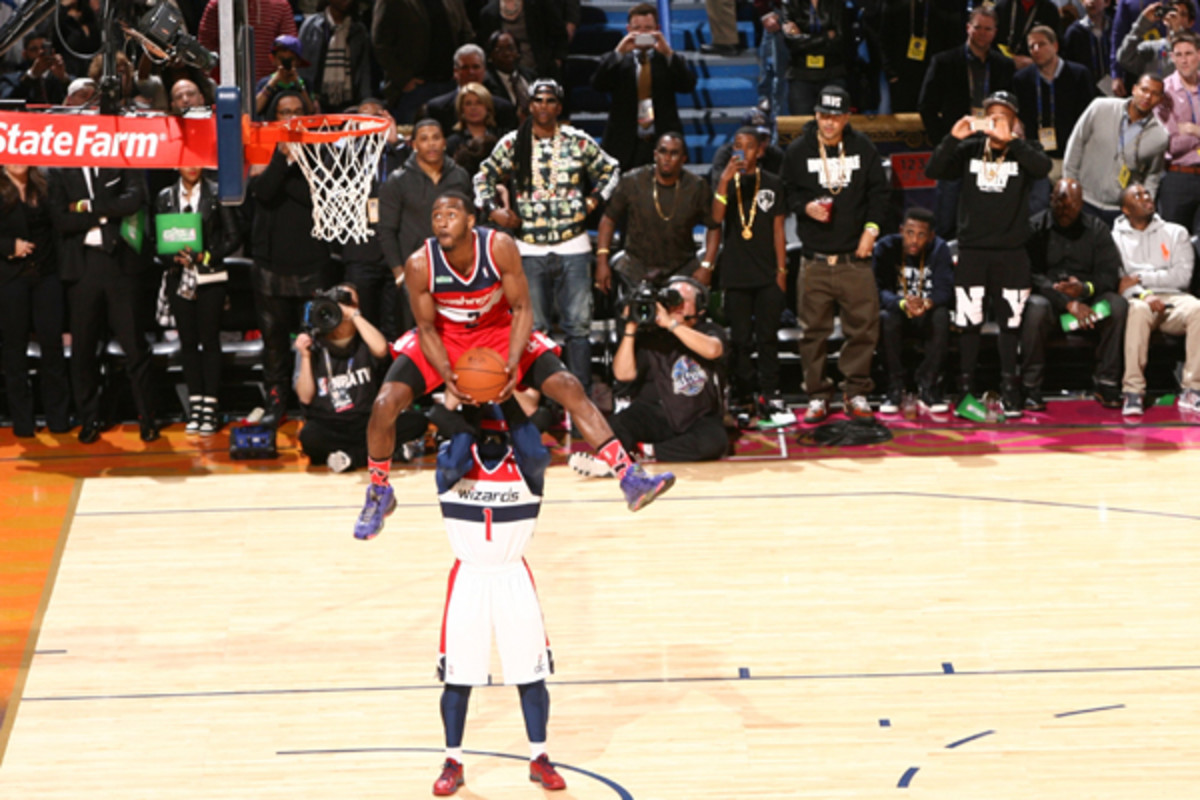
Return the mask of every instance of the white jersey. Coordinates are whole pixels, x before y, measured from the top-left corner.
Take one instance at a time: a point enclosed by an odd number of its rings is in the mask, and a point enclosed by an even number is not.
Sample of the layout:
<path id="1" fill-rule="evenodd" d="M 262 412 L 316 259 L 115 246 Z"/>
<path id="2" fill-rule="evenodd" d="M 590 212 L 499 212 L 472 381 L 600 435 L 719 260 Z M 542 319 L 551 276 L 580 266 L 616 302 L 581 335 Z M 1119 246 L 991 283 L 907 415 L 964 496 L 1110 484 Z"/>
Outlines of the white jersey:
<path id="1" fill-rule="evenodd" d="M 474 567 L 496 567 L 520 563 L 534 531 L 542 497 L 534 494 L 524 479 L 511 451 L 500 463 L 490 470 L 481 461 L 477 448 L 472 447 L 474 464 L 462 479 L 439 497 L 451 546 L 458 560 Z"/>

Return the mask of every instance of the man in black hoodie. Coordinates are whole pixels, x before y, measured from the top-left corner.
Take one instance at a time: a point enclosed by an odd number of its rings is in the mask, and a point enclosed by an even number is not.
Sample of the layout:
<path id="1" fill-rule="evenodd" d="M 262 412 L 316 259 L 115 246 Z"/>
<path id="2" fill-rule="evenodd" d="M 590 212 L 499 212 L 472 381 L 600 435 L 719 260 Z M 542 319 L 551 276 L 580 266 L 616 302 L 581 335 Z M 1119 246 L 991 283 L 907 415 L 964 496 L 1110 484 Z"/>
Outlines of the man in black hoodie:
<path id="1" fill-rule="evenodd" d="M 1002 379 L 1002 403 L 1006 417 L 1022 416 L 1022 400 L 1017 374 L 1017 353 L 1023 310 L 1031 288 L 1031 267 L 1025 244 L 1030 235 L 1029 194 L 1034 182 L 1048 175 L 1052 162 L 1038 146 L 1013 134 L 1019 109 L 1015 96 L 1006 90 L 992 93 L 985 101 L 985 117 L 963 116 L 936 148 L 926 168 L 926 176 L 941 180 L 962 179 L 962 187 L 958 207 L 959 260 L 955 272 L 956 298 L 955 322 L 962 330 L 960 338 L 962 394 L 973 394 L 973 379 L 978 356 L 986 299 L 1000 328 L 999 345 Z"/>
<path id="2" fill-rule="evenodd" d="M 874 245 L 887 210 L 888 186 L 880 155 L 868 138 L 848 126 L 850 96 L 839 86 L 826 86 L 817 97 L 816 120 L 808 123 L 786 151 L 782 173 L 790 210 L 796 215 L 797 230 L 803 246 L 800 316 L 805 333 L 799 347 L 810 405 L 803 421 L 816 425 L 827 417 L 834 384 L 825 377 L 827 340 L 833 329 L 835 303 L 839 310 L 845 339 L 839 358 L 845 413 L 852 418 L 872 419 L 873 413 L 866 397 L 874 386 L 870 377 L 871 362 L 878 336 L 879 308 L 871 261 Z"/>

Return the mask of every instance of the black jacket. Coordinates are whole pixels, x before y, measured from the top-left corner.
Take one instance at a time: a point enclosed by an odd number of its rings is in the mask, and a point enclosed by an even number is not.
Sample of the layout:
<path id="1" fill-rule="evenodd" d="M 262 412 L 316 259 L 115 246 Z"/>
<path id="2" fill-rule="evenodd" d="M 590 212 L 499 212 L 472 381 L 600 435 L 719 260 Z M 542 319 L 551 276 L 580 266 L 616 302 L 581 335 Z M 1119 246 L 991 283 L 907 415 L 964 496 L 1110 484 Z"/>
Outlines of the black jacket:
<path id="1" fill-rule="evenodd" d="M 959 119 L 971 112 L 972 103 L 967 61 L 967 44 L 944 51 L 934 56 L 927 71 L 918 102 L 918 110 L 930 141 L 936 144 L 944 138 Z M 999 90 L 1011 90 L 1015 67 L 1014 62 L 992 47 L 988 53 L 986 62 L 989 66 L 988 94 Z"/>
<path id="2" fill-rule="evenodd" d="M 1013 79 L 1013 90 L 1018 99 L 1020 110 L 1019 116 L 1028 139 L 1037 140 L 1039 126 L 1051 124 L 1051 99 L 1054 107 L 1053 126 L 1056 132 L 1056 148 L 1046 153 L 1053 158 L 1062 158 L 1065 154 L 1067 142 L 1077 121 L 1097 94 L 1096 84 L 1085 67 L 1062 59 L 1062 73 L 1053 81 L 1053 90 L 1042 81 L 1036 65 L 1032 65 L 1017 72 Z M 1042 120 L 1038 119 L 1038 101 L 1040 93 Z"/>
<path id="3" fill-rule="evenodd" d="M 516 110 L 517 103 L 517 97 L 510 93 L 495 66 L 489 64 L 484 82 L 484 86 L 492 93 L 494 99 L 498 98 L 508 100 Z M 531 88 L 537 77 L 535 72 L 518 64 L 514 69 L 514 73 L 519 74 Z"/>
<path id="4" fill-rule="evenodd" d="M 458 88 L 450 92 L 437 96 L 428 101 L 425 107 L 425 116 L 434 119 L 441 124 L 444 135 L 448 137 L 458 120 L 455 104 L 457 98 Z M 514 130 L 518 127 L 516 110 L 512 103 L 501 97 L 493 96 L 494 111 L 498 128 L 503 132 Z"/>
<path id="5" fill-rule="evenodd" d="M 794 22 L 801 32 L 795 36 L 785 35 L 785 41 L 790 54 L 790 64 L 786 75 L 789 80 L 821 81 L 845 76 L 848 51 L 847 37 L 849 24 L 844 0 L 820 0 L 815 11 L 810 0 L 786 0 L 783 7 L 783 17 L 785 22 Z M 822 67 L 809 66 L 809 58 L 821 59 Z"/>
<path id="6" fill-rule="evenodd" d="M 9 208 L 0 209 L 0 287 L 21 276 L 46 275 L 57 271 L 57 266 L 54 231 L 43 229 L 42 236 L 38 236 L 31 218 L 40 213 L 49 218 L 48 199 L 42 198 L 43 208 L 32 208 L 18 200 Z M 35 244 L 35 251 L 25 258 L 12 258 L 18 238 Z"/>
<path id="7" fill-rule="evenodd" d="M 311 278 L 323 283 L 316 275 L 328 269 L 330 262 L 329 243 L 313 238 L 312 194 L 298 164 L 288 164 L 285 156 L 276 150 L 265 171 L 251 180 L 249 189 L 256 202 L 252 233 L 254 259 L 256 264 L 280 275 Z"/>
<path id="8" fill-rule="evenodd" d="M 403 168 L 391 174 L 379 190 L 380 218 L 377 229 L 386 264 L 393 269 L 404 265 L 406 260 L 432 233 L 431 213 L 434 200 L 445 191 L 458 190 L 472 197 L 474 193 L 470 174 L 449 158 L 444 159 L 440 182 L 435 184 L 419 166 L 415 152 Z"/>
<path id="9" fill-rule="evenodd" d="M 526 29 L 537 66 L 538 77 L 558 78 L 560 74 L 559 61 L 565 64 L 568 53 L 568 39 L 560 0 L 525 0 L 523 5 Z M 491 0 L 480 10 L 477 37 L 479 43 L 486 43 L 491 34 L 502 27 L 499 0 Z"/>
<path id="10" fill-rule="evenodd" d="M 1000 0 L 995 6 L 997 29 L 993 47 L 1006 46 L 1012 55 L 1029 56 L 1027 37 L 1028 31 L 1037 26 L 1044 25 L 1054 30 L 1057 37 L 1062 38 L 1061 18 L 1056 5 L 1052 0 L 1034 0 L 1034 4 L 1030 12 L 1025 11 L 1020 0 Z"/>
<path id="11" fill-rule="evenodd" d="M 209 271 L 215 272 L 219 270 L 225 258 L 237 250 L 241 242 L 239 229 L 233 209 L 220 203 L 216 183 L 202 178 L 200 184 L 199 213 L 202 219 L 203 243 L 210 256 Z M 154 204 L 155 214 L 180 214 L 178 182 L 159 191 Z"/>
<path id="12" fill-rule="evenodd" d="M 1081 213 L 1073 224 L 1065 228 L 1056 226 L 1050 209 L 1033 216 L 1029 223 L 1032 232 L 1026 247 L 1030 260 L 1034 290 L 1048 299 L 1056 312 L 1063 313 L 1072 298 L 1054 289 L 1053 284 L 1072 276 L 1092 287 L 1079 299 L 1088 304 L 1102 293 L 1116 291 L 1123 266 L 1122 258 L 1109 229 L 1095 216 Z"/>
<path id="13" fill-rule="evenodd" d="M 612 100 L 602 142 L 603 149 L 619 161 L 622 170 L 633 168 L 638 132 L 638 106 L 637 63 L 634 53 L 622 54 L 611 51 L 602 57 L 592 79 L 592 85 L 597 91 L 610 92 Z M 657 51 L 651 51 L 651 96 L 654 107 L 654 137 L 670 131 L 683 133 L 683 129 L 675 94 L 692 92 L 698 79 L 681 55 L 674 52 L 669 60 Z"/>
<path id="14" fill-rule="evenodd" d="M 138 171 L 102 168 L 92 179 L 94 197 L 90 198 L 92 211 L 80 212 L 70 210 L 78 201 L 89 199 L 88 188 L 81 168 L 64 168 L 51 171 L 49 175 L 50 211 L 55 228 L 59 234 L 60 275 L 65 282 L 77 281 L 82 277 L 85 267 L 85 237 L 91 228 L 100 227 L 102 237 L 102 250 L 118 260 L 123 272 L 134 273 L 139 272 L 146 263 L 120 236 L 120 225 L 124 218 L 145 209 L 146 197 L 142 173 Z"/>

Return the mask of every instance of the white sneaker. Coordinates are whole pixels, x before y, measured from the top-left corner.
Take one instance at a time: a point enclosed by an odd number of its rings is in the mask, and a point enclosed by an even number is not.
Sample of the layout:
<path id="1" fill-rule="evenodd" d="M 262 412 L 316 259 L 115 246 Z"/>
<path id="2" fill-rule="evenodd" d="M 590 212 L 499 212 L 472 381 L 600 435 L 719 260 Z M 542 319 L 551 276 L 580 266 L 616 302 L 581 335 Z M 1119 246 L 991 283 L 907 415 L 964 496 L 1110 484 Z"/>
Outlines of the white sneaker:
<path id="1" fill-rule="evenodd" d="M 1178 399 L 1177 404 L 1179 409 L 1190 411 L 1200 411 L 1200 391 L 1193 389 L 1185 389 Z"/>
<path id="2" fill-rule="evenodd" d="M 341 473 L 350 469 L 352 464 L 352 458 L 344 451 L 333 451 L 327 458 L 326 463 L 330 471 L 334 473 Z"/>
<path id="3" fill-rule="evenodd" d="M 612 467 L 602 460 L 589 453 L 583 452 L 576 452 L 569 457 L 568 464 L 574 471 L 586 477 L 593 478 L 611 478 L 616 476 Z"/>
<path id="4" fill-rule="evenodd" d="M 760 411 L 760 420 L 771 427 L 782 427 L 795 424 L 797 420 L 795 413 L 789 408 L 781 397 L 773 397 L 762 401 L 763 405 Z"/>
<path id="5" fill-rule="evenodd" d="M 817 424 L 824 421 L 828 415 L 828 407 L 826 401 L 822 399 L 812 399 L 809 404 L 803 420 L 805 424 Z"/>

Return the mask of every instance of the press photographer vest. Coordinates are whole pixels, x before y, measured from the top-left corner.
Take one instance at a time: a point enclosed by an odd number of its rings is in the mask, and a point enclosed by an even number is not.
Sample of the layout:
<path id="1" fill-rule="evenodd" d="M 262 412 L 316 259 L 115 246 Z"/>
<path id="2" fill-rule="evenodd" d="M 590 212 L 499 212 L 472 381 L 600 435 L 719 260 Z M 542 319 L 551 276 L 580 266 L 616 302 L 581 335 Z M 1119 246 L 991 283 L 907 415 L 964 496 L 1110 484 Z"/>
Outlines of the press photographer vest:
<path id="1" fill-rule="evenodd" d="M 313 374 L 316 385 L 316 394 L 305 412 L 309 417 L 330 420 L 346 419 L 350 417 L 369 416 L 384 374 L 365 341 L 357 334 L 345 351 L 332 347 L 326 342 L 314 342 L 311 358 Z"/>

